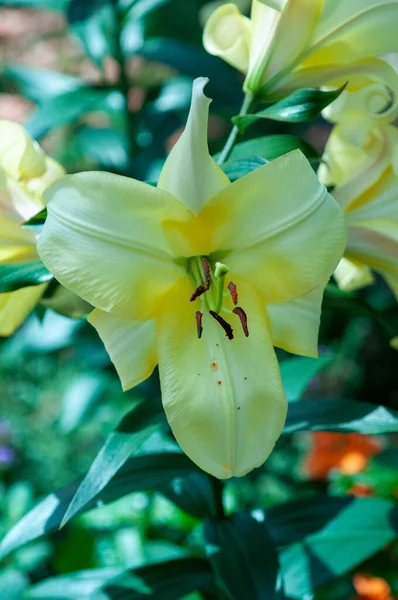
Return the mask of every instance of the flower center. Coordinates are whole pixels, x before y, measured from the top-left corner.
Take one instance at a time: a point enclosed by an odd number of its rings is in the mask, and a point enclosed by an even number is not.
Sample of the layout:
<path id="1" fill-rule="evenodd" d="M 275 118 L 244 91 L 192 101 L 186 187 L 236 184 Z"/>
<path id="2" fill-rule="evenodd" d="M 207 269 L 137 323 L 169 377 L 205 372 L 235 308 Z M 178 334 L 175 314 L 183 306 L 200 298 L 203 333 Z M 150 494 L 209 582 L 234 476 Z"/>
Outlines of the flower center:
<path id="1" fill-rule="evenodd" d="M 225 290 L 225 283 L 226 277 L 229 271 L 227 265 L 217 262 L 212 266 L 207 257 L 193 257 L 188 260 L 188 272 L 196 287 L 190 298 L 190 303 L 200 298 L 201 306 L 201 310 L 196 311 L 195 316 L 197 328 L 197 333 L 199 340 L 202 336 L 203 330 L 203 312 L 206 311 L 212 316 L 223 329 L 228 339 L 231 340 L 234 338 L 233 329 L 229 322 L 220 314 L 223 311 L 232 315 L 236 315 L 239 319 L 245 336 L 248 337 L 249 333 L 247 321 L 247 316 L 243 308 L 237 306 L 238 302 L 238 292 L 237 287 L 231 280 Z M 235 307 L 232 311 L 223 306 L 223 301 L 226 296 L 230 296 Z"/>

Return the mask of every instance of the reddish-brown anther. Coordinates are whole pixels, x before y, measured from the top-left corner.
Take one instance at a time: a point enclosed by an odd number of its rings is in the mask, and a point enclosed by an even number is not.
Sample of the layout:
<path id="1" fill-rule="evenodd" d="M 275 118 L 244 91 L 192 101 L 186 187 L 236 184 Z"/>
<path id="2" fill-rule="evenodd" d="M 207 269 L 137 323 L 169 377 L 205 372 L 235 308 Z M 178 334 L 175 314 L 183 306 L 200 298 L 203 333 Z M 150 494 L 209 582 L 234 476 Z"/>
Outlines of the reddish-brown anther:
<path id="1" fill-rule="evenodd" d="M 195 315 L 197 330 L 197 335 L 199 339 L 201 338 L 203 330 L 202 321 L 203 314 L 199 311 L 196 311 Z"/>
<path id="2" fill-rule="evenodd" d="M 231 340 L 234 338 L 233 334 L 233 330 L 230 324 L 226 321 L 218 314 L 211 310 L 209 312 L 214 319 L 221 325 L 225 332 L 228 339 Z"/>
<path id="3" fill-rule="evenodd" d="M 238 307 L 237 307 L 233 309 L 233 313 L 235 314 L 239 317 L 245 336 L 248 337 L 249 333 L 247 321 L 247 316 L 245 312 L 242 308 Z"/>
<path id="4" fill-rule="evenodd" d="M 238 294 L 237 287 L 232 281 L 228 284 L 228 288 L 230 292 L 232 300 L 235 306 L 238 302 Z"/>
<path id="5" fill-rule="evenodd" d="M 207 259 L 203 258 L 202 261 L 202 265 L 204 273 L 204 285 L 207 291 L 210 287 L 211 281 L 211 272 L 210 265 Z"/>
<path id="6" fill-rule="evenodd" d="M 190 298 L 190 302 L 192 302 L 194 301 L 200 296 L 207 291 L 209 290 L 202 284 L 203 285 L 198 286 L 192 294 Z"/>

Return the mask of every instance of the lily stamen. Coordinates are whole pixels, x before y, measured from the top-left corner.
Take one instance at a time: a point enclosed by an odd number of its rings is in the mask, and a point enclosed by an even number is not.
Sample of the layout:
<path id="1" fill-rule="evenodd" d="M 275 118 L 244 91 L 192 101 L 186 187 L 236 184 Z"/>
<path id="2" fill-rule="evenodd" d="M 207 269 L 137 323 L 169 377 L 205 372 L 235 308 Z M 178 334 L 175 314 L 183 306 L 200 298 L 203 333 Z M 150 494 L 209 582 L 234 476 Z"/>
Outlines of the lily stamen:
<path id="1" fill-rule="evenodd" d="M 210 287 L 211 283 L 211 270 L 210 265 L 207 259 L 206 258 L 202 258 L 202 264 L 204 273 L 204 277 L 205 281 L 204 280 L 204 285 L 207 291 Z"/>
<path id="2" fill-rule="evenodd" d="M 238 307 L 235 307 L 232 312 L 238 316 L 240 320 L 245 336 L 248 337 L 249 333 L 247 321 L 247 316 L 245 312 L 242 308 Z"/>
<path id="3" fill-rule="evenodd" d="M 196 311 L 195 315 L 197 330 L 197 335 L 198 339 L 200 339 L 202 335 L 203 330 L 202 319 L 203 315 L 200 311 Z"/>
<path id="4" fill-rule="evenodd" d="M 230 340 L 234 339 L 233 330 L 230 324 L 226 321 L 217 313 L 212 310 L 208 311 L 214 319 L 222 326 L 228 339 Z"/>
<path id="5" fill-rule="evenodd" d="M 238 294 L 237 287 L 232 281 L 228 284 L 228 288 L 234 305 L 237 305 L 238 303 Z"/>
<path id="6" fill-rule="evenodd" d="M 190 302 L 192 302 L 194 301 L 204 293 L 208 291 L 208 289 L 205 285 L 201 284 L 195 290 L 190 297 Z"/>

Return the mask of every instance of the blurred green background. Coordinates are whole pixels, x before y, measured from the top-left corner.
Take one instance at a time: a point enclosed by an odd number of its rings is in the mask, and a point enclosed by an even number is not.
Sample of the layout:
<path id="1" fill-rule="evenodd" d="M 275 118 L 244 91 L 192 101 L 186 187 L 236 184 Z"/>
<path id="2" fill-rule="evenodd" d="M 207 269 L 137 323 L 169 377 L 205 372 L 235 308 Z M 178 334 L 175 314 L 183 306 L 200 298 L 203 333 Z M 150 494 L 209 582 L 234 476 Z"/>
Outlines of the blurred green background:
<path id="1" fill-rule="evenodd" d="M 207 16 L 218 3 L 195 0 L 60 0 L 14 1 L 0 2 L 1 79 L 0 86 L 0 118 L 21 121 L 50 154 L 70 172 L 91 169 L 103 169 L 155 182 L 165 157 L 181 133 L 189 107 L 193 77 L 209 76 L 206 92 L 212 99 L 209 137 L 211 153 L 221 149 L 242 99 L 242 78 L 232 69 L 203 50 L 200 37 Z M 0 341 L 0 538 L 41 498 L 86 473 L 109 433 L 138 400 L 159 400 L 158 374 L 134 390 L 123 394 L 114 370 L 94 330 L 84 320 L 70 319 L 41 306 L 12 338 Z M 174 503 L 168 494 L 144 486 L 138 491 L 72 520 L 66 527 L 18 549 L 0 564 L 0 600 L 17 600 L 24 597 L 90 599 L 147 597 L 142 595 L 101 596 L 93 583 L 84 588 L 57 584 L 58 590 L 71 590 L 62 596 L 43 590 L 24 596 L 34 585 L 53 577 L 89 569 L 101 569 L 101 577 L 145 564 L 182 557 L 203 556 L 202 518 L 192 510 L 192 498 Z M 223 491 L 225 513 L 244 510 L 262 521 L 265 508 L 294 502 L 280 513 L 296 515 L 298 524 L 317 519 L 316 497 L 398 500 L 398 434 L 365 437 L 358 433 L 340 433 L 339 427 L 299 426 L 302 410 L 265 465 L 242 479 L 227 482 Z M 321 360 L 298 359 L 279 352 L 289 400 L 313 405 L 336 400 L 335 416 L 345 411 L 343 398 L 398 411 L 397 354 L 389 345 L 392 330 L 398 332 L 397 306 L 391 293 L 380 279 L 375 286 L 353 297 L 331 292 L 326 294 L 320 338 Z M 319 567 L 315 595 L 293 595 L 297 598 L 387 600 L 398 593 L 398 544 L 391 541 L 374 545 L 354 566 L 324 577 Z M 305 124 L 289 125 L 267 121 L 246 132 L 245 137 L 290 133 L 311 144 L 315 168 L 330 128 L 320 119 Z M 392 590 L 388 595 L 362 596 L 354 578 L 359 572 L 386 579 Z M 157 598 L 224 598 L 212 585 L 202 584 L 199 592 L 153 596 Z M 382 522 L 380 505 L 365 505 L 364 520 Z M 377 534 L 360 532 L 356 544 L 363 547 Z M 193 473 L 185 483 L 191 491 L 203 485 Z M 286 543 L 302 540 L 298 531 Z M 316 523 L 307 532 L 317 531 Z M 244 10 L 250 2 L 240 2 Z"/>

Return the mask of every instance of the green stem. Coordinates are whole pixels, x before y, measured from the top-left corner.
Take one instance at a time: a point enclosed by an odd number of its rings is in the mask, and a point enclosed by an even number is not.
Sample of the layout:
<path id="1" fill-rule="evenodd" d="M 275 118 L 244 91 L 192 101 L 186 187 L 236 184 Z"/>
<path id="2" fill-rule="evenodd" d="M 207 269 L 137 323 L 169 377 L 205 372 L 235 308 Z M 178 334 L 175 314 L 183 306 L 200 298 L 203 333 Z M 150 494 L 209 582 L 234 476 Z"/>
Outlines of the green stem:
<path id="1" fill-rule="evenodd" d="M 224 147 L 221 152 L 217 162 L 220 166 L 228 159 L 231 153 L 240 133 L 238 127 L 235 125 L 232 129 Z M 246 92 L 244 99 L 239 115 L 240 116 L 246 115 L 251 109 L 255 102 L 255 98 L 251 92 Z"/>
<path id="2" fill-rule="evenodd" d="M 213 488 L 215 493 L 216 515 L 217 519 L 225 519 L 225 514 L 223 502 L 223 491 L 224 485 L 222 481 L 214 477 L 212 477 Z"/>

